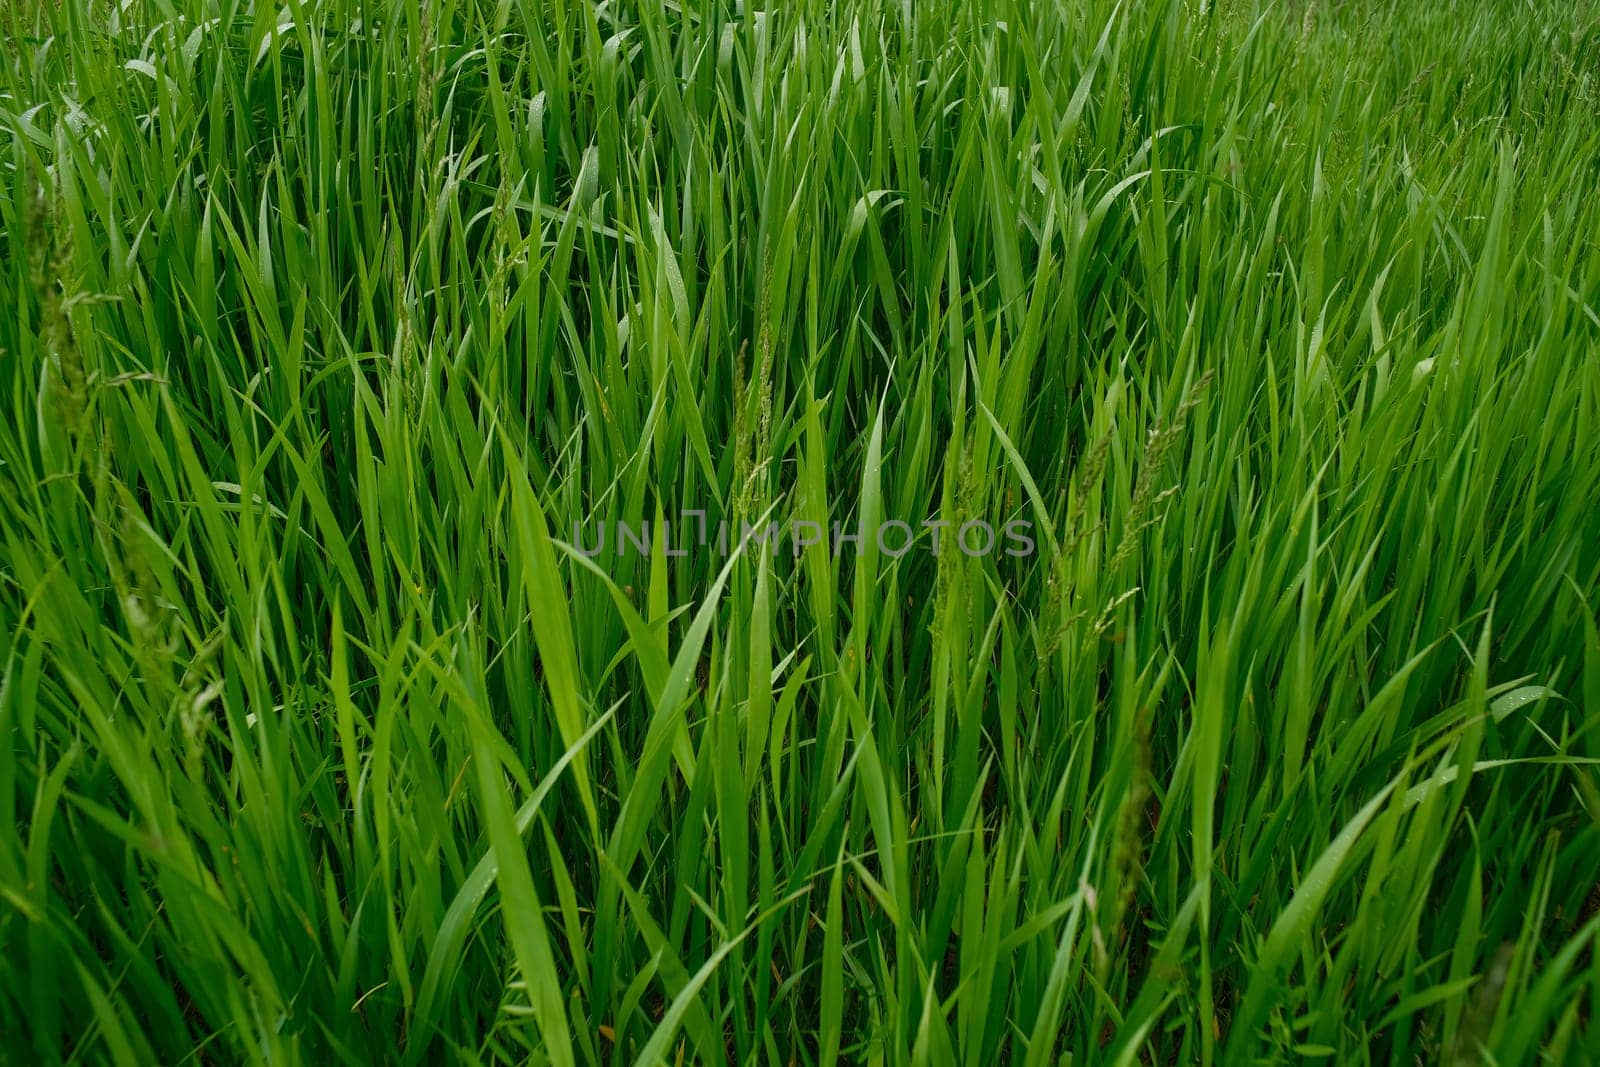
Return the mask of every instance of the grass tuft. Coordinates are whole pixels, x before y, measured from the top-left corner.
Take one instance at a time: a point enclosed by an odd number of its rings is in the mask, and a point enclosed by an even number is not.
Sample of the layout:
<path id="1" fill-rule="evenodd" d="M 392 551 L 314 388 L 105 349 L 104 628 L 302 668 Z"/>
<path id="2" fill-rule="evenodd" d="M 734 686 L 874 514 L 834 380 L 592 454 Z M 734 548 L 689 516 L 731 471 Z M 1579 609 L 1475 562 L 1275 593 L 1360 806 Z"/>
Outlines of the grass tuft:
<path id="1" fill-rule="evenodd" d="M 0 810 L 0 1060 L 7 1062 L 905 1063 L 1600 1063 L 1600 16 L 1583 3 L 1467 0 L 1452 4 L 977 0 L 287 0 L 63 0 L 0 6 Z"/>

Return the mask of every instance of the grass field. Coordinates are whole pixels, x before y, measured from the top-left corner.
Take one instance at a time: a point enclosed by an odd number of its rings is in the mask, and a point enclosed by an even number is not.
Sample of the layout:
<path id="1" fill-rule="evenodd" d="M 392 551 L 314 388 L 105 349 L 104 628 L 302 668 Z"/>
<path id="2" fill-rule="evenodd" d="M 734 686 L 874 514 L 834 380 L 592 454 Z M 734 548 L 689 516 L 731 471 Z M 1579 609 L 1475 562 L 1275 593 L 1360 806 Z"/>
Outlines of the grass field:
<path id="1" fill-rule="evenodd" d="M 1600 1063 L 1600 13 L 1582 3 L 1171 0 L 471 0 L 9 0 L 0 15 L 0 1061 L 115 1063 Z"/>

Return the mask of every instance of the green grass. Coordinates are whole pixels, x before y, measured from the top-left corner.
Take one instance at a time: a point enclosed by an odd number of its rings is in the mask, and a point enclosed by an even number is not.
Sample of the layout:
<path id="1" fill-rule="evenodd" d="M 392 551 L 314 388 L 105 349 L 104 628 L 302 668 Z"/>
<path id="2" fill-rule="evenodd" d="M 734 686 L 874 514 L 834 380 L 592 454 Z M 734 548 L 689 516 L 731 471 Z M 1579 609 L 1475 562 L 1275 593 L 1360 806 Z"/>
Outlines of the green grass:
<path id="1" fill-rule="evenodd" d="M 1600 1061 L 1600 17 L 1584 4 L 1038 0 L 402 0 L 10 0 L 0 18 L 0 1058 L 7 1062 L 1102 1063 Z M 741 552 L 577 552 L 574 529 L 676 520 L 691 509 L 728 522 L 911 523 L 914 550 L 752 543 Z M 1034 555 L 934 553 L 924 520 L 1033 523 Z"/>

